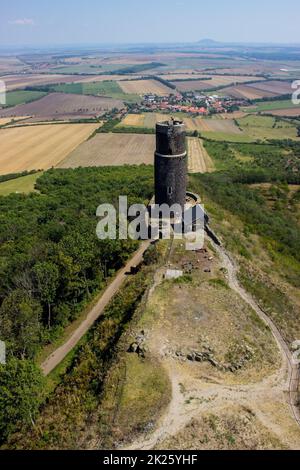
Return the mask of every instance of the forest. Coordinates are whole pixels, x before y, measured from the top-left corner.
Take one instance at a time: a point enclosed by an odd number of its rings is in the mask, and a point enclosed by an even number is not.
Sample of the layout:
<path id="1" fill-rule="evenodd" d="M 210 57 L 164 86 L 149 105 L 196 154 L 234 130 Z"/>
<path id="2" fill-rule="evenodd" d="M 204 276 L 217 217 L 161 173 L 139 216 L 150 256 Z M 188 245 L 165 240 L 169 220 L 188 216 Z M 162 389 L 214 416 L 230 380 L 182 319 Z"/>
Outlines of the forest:
<path id="1" fill-rule="evenodd" d="M 130 203 L 147 203 L 153 194 L 152 168 L 145 166 L 114 168 L 81 168 L 73 170 L 48 170 L 36 182 L 36 192 L 28 195 L 14 194 L 0 198 L 0 322 L 1 340 L 6 342 L 7 352 L 7 366 L 0 366 L 0 441 L 6 438 L 11 431 L 8 424 L 20 421 L 31 422 L 42 400 L 43 379 L 35 363 L 36 354 L 45 346 L 60 336 L 66 326 L 78 316 L 82 310 L 107 283 L 109 279 L 126 261 L 132 252 L 137 249 L 138 242 L 130 240 L 98 240 L 96 236 L 96 209 L 102 203 L 112 203 L 117 207 L 119 195 L 127 195 Z"/>

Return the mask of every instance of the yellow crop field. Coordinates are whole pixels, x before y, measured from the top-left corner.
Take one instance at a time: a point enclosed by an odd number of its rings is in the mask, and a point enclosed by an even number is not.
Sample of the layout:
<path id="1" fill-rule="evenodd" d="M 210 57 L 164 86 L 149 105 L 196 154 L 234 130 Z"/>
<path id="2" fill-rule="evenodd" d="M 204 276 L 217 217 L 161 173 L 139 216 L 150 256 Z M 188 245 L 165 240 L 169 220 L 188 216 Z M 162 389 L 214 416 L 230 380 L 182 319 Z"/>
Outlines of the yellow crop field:
<path id="1" fill-rule="evenodd" d="M 203 142 L 198 138 L 188 138 L 188 152 L 189 162 L 188 166 L 189 170 L 189 173 L 199 173 L 214 172 L 214 165 L 211 159 L 203 145 Z"/>
<path id="2" fill-rule="evenodd" d="M 144 125 L 144 115 L 140 114 L 141 115 L 135 114 L 129 114 L 123 119 L 122 124 L 123 126 L 136 127 L 143 127 Z"/>
<path id="3" fill-rule="evenodd" d="M 60 124 L 58 125 L 48 125 L 0 129 L 0 175 L 21 172 L 27 170 L 41 169 L 45 170 L 55 166 L 60 162 L 81 143 L 87 139 L 100 124 Z"/>
<path id="4" fill-rule="evenodd" d="M 157 122 L 164 121 L 170 118 L 170 116 L 164 114 L 158 113 L 144 113 L 139 115 L 133 114 L 128 114 L 122 121 L 118 126 L 118 127 L 122 127 L 126 126 L 131 127 L 154 128 Z"/>

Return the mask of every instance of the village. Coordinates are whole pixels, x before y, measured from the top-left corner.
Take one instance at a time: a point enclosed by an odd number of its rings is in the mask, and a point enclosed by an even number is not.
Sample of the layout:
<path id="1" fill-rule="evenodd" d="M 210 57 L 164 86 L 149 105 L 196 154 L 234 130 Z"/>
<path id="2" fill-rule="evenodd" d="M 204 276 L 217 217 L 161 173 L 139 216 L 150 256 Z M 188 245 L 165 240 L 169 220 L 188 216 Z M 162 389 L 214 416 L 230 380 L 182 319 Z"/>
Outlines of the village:
<path id="1" fill-rule="evenodd" d="M 238 99 L 227 96 L 221 96 L 217 94 L 212 94 L 208 95 L 195 92 L 188 92 L 184 93 L 169 94 L 169 96 L 160 96 L 152 94 L 144 95 L 141 103 L 133 106 L 130 112 L 163 112 L 182 113 L 182 112 L 200 116 L 206 116 L 221 113 L 230 113 L 238 110 L 240 106 L 245 106 L 249 103 L 244 99 Z"/>

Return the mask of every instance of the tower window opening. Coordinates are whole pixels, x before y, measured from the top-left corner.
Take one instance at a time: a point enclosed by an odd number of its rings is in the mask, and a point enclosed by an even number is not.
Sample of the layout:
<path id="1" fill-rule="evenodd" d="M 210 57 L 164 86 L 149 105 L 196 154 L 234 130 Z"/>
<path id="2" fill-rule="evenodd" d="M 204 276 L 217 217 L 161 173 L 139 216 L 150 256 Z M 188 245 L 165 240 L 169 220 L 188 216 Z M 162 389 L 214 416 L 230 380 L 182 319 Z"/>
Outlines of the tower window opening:
<path id="1" fill-rule="evenodd" d="M 167 192 L 168 196 L 172 196 L 173 192 L 173 188 L 172 187 L 168 187 L 167 190 Z"/>

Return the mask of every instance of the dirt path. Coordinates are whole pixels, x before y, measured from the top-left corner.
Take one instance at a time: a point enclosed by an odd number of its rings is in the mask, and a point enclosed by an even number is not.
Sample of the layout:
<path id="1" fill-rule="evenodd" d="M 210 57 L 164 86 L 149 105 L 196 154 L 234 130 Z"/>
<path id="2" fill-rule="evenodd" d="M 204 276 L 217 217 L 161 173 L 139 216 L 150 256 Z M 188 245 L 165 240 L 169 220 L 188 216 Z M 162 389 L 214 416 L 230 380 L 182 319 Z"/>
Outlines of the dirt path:
<path id="1" fill-rule="evenodd" d="M 141 244 L 139 249 L 132 257 L 125 266 L 125 267 L 120 270 L 114 279 L 105 291 L 98 302 L 91 310 L 84 321 L 80 325 L 73 333 L 71 337 L 60 347 L 49 356 L 41 366 L 41 368 L 45 376 L 46 376 L 58 366 L 72 349 L 77 345 L 80 340 L 86 333 L 103 312 L 105 308 L 120 288 L 126 278 L 126 273 L 130 272 L 131 268 L 136 266 L 141 263 L 144 254 L 152 241 L 146 241 Z"/>
<path id="2" fill-rule="evenodd" d="M 239 283 L 237 277 L 237 267 L 224 248 L 215 245 L 215 248 L 218 252 L 224 266 L 227 270 L 228 274 L 228 279 L 230 288 L 236 291 L 245 302 L 248 303 L 262 320 L 270 329 L 276 341 L 282 356 L 284 365 L 287 375 L 286 391 L 288 391 L 289 399 L 289 404 L 293 416 L 300 427 L 300 415 L 298 407 L 296 406 L 296 402 L 298 393 L 299 375 L 299 365 L 295 364 L 292 359 L 292 354 L 278 329 L 271 319 L 245 290 Z"/>
<path id="3" fill-rule="evenodd" d="M 221 409 L 226 405 L 239 405 L 252 408 L 262 425 L 271 431 L 273 435 L 277 436 L 286 447 L 294 449 L 300 449 L 300 433 L 290 433 L 287 427 L 283 428 L 274 417 L 273 412 L 266 409 L 266 404 L 272 404 L 276 409 L 276 404 L 286 410 L 287 417 L 289 406 L 295 422 L 300 424 L 299 413 L 295 403 L 295 392 L 298 385 L 298 366 L 292 365 L 291 354 L 278 329 L 251 297 L 239 284 L 237 277 L 237 267 L 223 248 L 215 245 L 223 266 L 227 269 L 229 286 L 246 302 L 252 307 L 260 318 L 269 326 L 281 353 L 282 359 L 281 368 L 274 374 L 265 378 L 261 382 L 245 385 L 226 385 L 216 382 L 212 383 L 210 379 L 205 380 L 193 379 L 191 387 L 188 393 L 193 396 L 192 403 L 186 400 L 187 396 L 181 389 L 180 385 L 185 379 L 179 365 L 170 360 L 162 359 L 162 363 L 167 370 L 172 386 L 172 398 L 166 414 L 161 418 L 156 429 L 152 434 L 134 442 L 124 450 L 148 450 L 158 446 L 169 437 L 177 434 L 190 422 L 193 417 L 197 417 L 201 413 Z M 288 391 L 288 405 L 285 402 L 284 391 Z"/>

